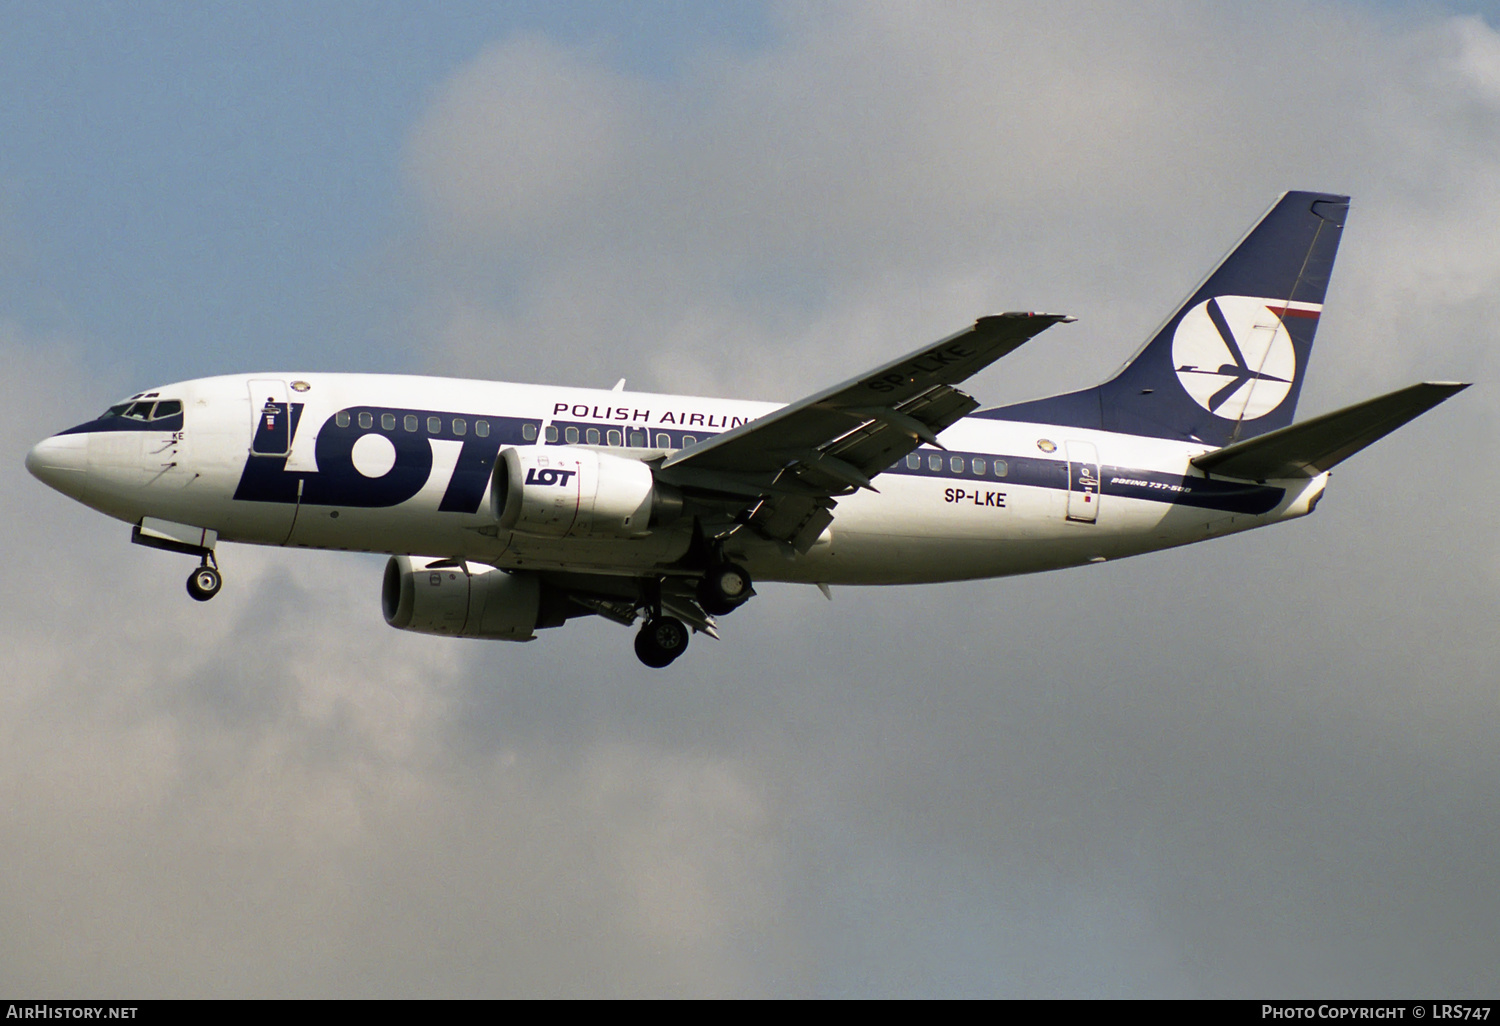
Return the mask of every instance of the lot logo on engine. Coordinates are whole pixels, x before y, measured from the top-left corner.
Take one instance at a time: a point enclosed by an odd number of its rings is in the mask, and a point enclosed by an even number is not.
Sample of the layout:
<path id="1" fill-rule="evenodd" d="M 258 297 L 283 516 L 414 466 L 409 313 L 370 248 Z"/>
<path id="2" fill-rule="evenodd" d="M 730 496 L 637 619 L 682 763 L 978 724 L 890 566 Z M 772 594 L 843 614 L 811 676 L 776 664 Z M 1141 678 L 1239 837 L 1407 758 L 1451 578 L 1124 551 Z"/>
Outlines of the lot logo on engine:
<path id="1" fill-rule="evenodd" d="M 527 473 L 524 484 L 545 486 L 554 485 L 567 486 L 569 479 L 579 472 L 571 470 L 543 469 L 529 468 Z"/>

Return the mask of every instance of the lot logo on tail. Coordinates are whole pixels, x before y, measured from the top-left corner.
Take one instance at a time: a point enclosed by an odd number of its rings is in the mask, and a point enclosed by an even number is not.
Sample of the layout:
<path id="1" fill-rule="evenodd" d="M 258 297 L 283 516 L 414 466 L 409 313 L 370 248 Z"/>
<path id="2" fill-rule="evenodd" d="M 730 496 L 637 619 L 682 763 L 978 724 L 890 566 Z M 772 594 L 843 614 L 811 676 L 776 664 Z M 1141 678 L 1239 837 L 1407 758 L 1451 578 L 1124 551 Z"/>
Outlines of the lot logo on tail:
<path id="1" fill-rule="evenodd" d="M 1284 322 L 1287 317 L 1317 318 L 1321 305 L 1241 296 L 1218 296 L 1197 305 L 1182 316 L 1174 335 L 1172 353 L 1175 371 L 1185 391 L 1203 408 L 1228 421 L 1255 420 L 1275 410 L 1288 397 L 1297 371 L 1295 351 Z"/>

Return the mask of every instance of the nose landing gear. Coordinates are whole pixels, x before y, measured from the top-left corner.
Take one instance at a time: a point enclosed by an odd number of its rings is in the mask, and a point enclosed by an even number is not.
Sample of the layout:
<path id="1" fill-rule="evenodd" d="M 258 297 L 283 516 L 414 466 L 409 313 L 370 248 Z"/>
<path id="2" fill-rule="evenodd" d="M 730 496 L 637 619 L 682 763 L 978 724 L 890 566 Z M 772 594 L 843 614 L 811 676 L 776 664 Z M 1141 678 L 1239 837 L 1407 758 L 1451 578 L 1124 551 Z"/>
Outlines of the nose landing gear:
<path id="1" fill-rule="evenodd" d="M 213 560 L 211 552 L 206 552 L 203 557 L 203 562 L 189 577 L 186 585 L 189 596 L 198 601 L 207 601 L 215 596 L 222 588 L 222 576 Z"/>
<path id="2" fill-rule="evenodd" d="M 217 536 L 216 530 L 171 522 L 148 517 L 132 528 L 131 543 L 166 551 L 200 557 L 200 565 L 188 578 L 186 586 L 190 596 L 199 602 L 211 599 L 222 589 L 222 578 L 214 556 L 214 546 Z"/>

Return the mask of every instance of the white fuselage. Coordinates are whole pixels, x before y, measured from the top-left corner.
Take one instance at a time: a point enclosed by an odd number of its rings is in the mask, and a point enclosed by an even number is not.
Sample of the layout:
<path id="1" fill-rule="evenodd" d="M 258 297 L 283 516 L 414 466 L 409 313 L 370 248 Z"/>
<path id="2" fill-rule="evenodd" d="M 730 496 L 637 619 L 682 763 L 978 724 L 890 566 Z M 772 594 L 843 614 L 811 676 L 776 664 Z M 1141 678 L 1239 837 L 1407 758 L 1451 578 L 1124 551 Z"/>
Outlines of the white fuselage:
<path id="1" fill-rule="evenodd" d="M 181 418 L 122 425 L 100 420 L 46 440 L 28 462 L 44 481 L 94 508 L 135 525 L 147 518 L 214 531 L 220 540 L 255 544 L 460 558 L 500 567 L 632 575 L 668 566 L 683 556 L 691 541 L 690 525 L 679 522 L 635 538 L 549 538 L 500 530 L 489 498 L 497 452 L 510 445 L 572 444 L 644 460 L 691 445 L 778 408 L 776 404 L 644 393 L 403 376 L 332 374 L 258 374 L 199 379 L 157 389 L 142 396 L 182 402 Z M 862 490 L 839 500 L 832 525 L 805 554 L 737 532 L 729 547 L 757 579 L 836 584 L 896 584 L 994 577 L 1095 562 L 1196 541 L 1310 513 L 1327 479 L 1252 483 L 1211 480 L 1188 463 L 1209 447 L 1124 434 L 969 417 L 941 433 L 946 451 L 924 446 L 873 481 L 879 493 Z"/>

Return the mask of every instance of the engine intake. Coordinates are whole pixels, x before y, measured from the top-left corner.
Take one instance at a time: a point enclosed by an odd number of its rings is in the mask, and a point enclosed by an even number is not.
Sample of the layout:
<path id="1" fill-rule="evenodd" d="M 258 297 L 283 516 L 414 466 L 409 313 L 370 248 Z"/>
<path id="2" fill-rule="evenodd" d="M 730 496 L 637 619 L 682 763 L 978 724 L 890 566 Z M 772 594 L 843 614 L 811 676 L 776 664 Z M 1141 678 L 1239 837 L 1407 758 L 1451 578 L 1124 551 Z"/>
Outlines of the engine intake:
<path id="1" fill-rule="evenodd" d="M 652 528 L 673 521 L 681 511 L 682 497 L 675 489 L 655 481 L 651 468 L 646 463 L 585 448 L 561 446 L 506 447 L 496 462 L 491 490 L 492 512 L 501 529 L 550 538 L 629 538 L 647 536 Z"/>
<path id="2" fill-rule="evenodd" d="M 534 573 L 513 573 L 474 566 L 467 569 L 456 567 L 429 568 L 426 561 L 403 555 L 391 557 L 386 566 L 382 589 L 382 608 L 387 623 L 395 628 L 428 634 L 497 640 L 531 641 L 536 630 L 560 626 L 571 613 L 565 596 L 544 585 Z"/>

